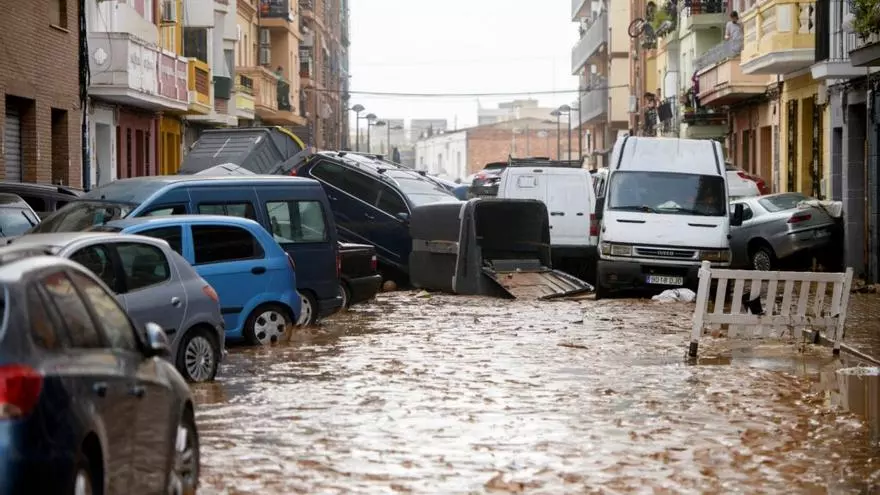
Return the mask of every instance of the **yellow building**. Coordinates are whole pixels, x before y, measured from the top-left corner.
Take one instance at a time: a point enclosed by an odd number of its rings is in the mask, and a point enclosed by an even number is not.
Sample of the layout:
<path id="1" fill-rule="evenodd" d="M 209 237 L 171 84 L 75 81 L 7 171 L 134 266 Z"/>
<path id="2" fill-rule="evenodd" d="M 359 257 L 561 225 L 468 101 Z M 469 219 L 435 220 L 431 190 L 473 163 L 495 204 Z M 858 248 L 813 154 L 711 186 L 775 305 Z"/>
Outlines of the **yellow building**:
<path id="1" fill-rule="evenodd" d="M 159 132 L 157 141 L 158 173 L 162 175 L 169 175 L 176 174 L 179 169 L 182 159 L 183 133 L 183 126 L 181 116 L 168 113 L 163 113 L 159 119 Z M 163 51 L 173 54 L 178 58 L 183 58 L 183 27 L 184 9 L 182 0 L 176 0 L 176 15 L 167 16 L 160 24 L 160 44 Z M 187 81 L 189 85 L 189 75 Z"/>
<path id="2" fill-rule="evenodd" d="M 815 39 L 815 4 L 794 0 L 768 0 L 756 5 L 741 14 L 744 33 L 744 43 L 741 55 L 741 70 L 744 75 L 762 75 L 777 76 L 783 83 L 776 108 L 777 121 L 774 131 L 778 136 L 779 147 L 775 150 L 779 166 L 774 178 L 776 190 L 802 192 L 809 195 L 818 195 L 826 191 L 828 180 L 827 139 L 823 139 L 826 119 L 825 111 L 819 97 L 820 85 L 812 76 L 809 69 L 814 61 Z"/>

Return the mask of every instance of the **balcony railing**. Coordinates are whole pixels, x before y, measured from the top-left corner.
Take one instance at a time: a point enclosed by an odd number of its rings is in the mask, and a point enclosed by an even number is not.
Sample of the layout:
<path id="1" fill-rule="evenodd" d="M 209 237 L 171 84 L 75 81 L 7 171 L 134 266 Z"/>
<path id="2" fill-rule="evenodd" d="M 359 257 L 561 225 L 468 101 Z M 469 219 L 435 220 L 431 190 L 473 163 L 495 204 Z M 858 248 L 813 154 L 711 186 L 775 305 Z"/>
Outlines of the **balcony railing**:
<path id="1" fill-rule="evenodd" d="M 190 59 L 188 65 L 188 86 L 190 97 L 190 104 L 196 104 L 204 106 L 211 107 L 211 73 L 209 65 L 205 62 L 197 59 Z"/>
<path id="2" fill-rule="evenodd" d="M 589 14 L 590 10 L 591 0 L 572 0 L 571 4 L 572 20 L 576 20 Z"/>
<path id="3" fill-rule="evenodd" d="M 277 83 L 277 106 L 280 111 L 292 111 L 293 109 L 290 97 L 290 83 L 282 79 L 279 79 Z"/>
<path id="4" fill-rule="evenodd" d="M 714 108 L 735 103 L 751 97 L 765 93 L 772 77 L 768 75 L 747 75 L 742 73 L 739 58 L 733 57 L 713 65 L 698 74 L 698 96 L 701 105 Z"/>
<path id="5" fill-rule="evenodd" d="M 728 12 L 728 0 L 684 0 L 682 3 L 682 12 L 685 16 L 689 16 L 705 14 L 723 14 Z"/>
<path id="6" fill-rule="evenodd" d="M 306 12 L 304 11 L 314 12 L 315 8 L 315 0 L 299 0 L 299 7 L 300 11 Z"/>
<path id="7" fill-rule="evenodd" d="M 247 76 L 242 74 L 238 74 L 237 76 L 236 92 L 250 95 L 254 95 L 254 84 L 253 79 Z"/>
<path id="8" fill-rule="evenodd" d="M 703 111 L 705 110 L 699 110 L 695 111 L 686 111 L 682 117 L 682 121 L 687 124 L 690 125 L 718 126 L 727 124 L 728 118 L 726 113 Z"/>
<path id="9" fill-rule="evenodd" d="M 739 57 L 743 48 L 743 44 L 742 40 L 725 40 L 707 51 L 707 52 L 694 60 L 694 70 L 697 71 L 716 65 L 726 60 Z"/>
<path id="10" fill-rule="evenodd" d="M 598 51 L 601 46 L 607 42 L 608 36 L 608 18 L 607 11 L 603 11 L 593 21 L 586 30 L 584 34 L 572 50 L 572 73 L 577 74 L 590 60 Z"/>
<path id="11" fill-rule="evenodd" d="M 261 117 L 270 116 L 278 111 L 278 84 L 279 78 L 274 73 L 263 67 L 245 67 L 241 68 L 236 68 L 236 72 L 249 78 L 252 80 L 253 91 L 256 111 Z"/>
<path id="12" fill-rule="evenodd" d="M 585 89 L 586 91 L 581 99 L 580 110 L 579 114 L 582 124 L 591 122 L 596 120 L 603 115 L 607 114 L 609 92 L 607 78 L 600 76 L 593 76 Z"/>
<path id="13" fill-rule="evenodd" d="M 744 30 L 744 43 L 741 59 L 745 73 L 784 74 L 804 69 L 813 63 L 815 48 L 815 2 L 803 0 L 765 0 L 752 8 L 741 16 Z"/>

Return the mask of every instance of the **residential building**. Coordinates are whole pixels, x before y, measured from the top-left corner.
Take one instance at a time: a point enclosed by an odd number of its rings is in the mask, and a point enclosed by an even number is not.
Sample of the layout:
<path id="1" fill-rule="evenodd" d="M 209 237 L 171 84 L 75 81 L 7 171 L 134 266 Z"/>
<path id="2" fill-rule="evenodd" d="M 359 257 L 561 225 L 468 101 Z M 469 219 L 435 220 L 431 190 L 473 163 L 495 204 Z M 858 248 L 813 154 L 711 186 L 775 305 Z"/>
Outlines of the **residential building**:
<path id="1" fill-rule="evenodd" d="M 349 13 L 347 0 L 299 0 L 302 38 L 299 50 L 300 65 L 299 74 L 303 90 L 300 101 L 301 113 L 307 120 L 307 128 L 303 134 L 306 141 L 321 149 L 342 149 L 347 147 L 348 123 L 348 79 Z"/>
<path id="2" fill-rule="evenodd" d="M 480 170 L 488 163 L 496 161 L 505 161 L 508 157 L 543 156 L 558 158 L 557 149 L 570 150 L 566 131 L 557 134 L 556 123 L 549 123 L 544 119 L 526 118 L 450 131 L 441 131 L 425 137 L 415 143 L 415 168 L 450 180 L 463 179 Z M 576 153 L 576 147 L 570 148 Z M 575 145 L 574 137 L 571 144 Z"/>
<path id="3" fill-rule="evenodd" d="M 300 44 L 304 38 L 298 18 L 301 14 L 297 1 L 283 0 L 237 0 L 238 14 L 236 19 L 235 36 L 237 40 L 234 51 L 236 104 L 241 106 L 236 108 L 235 116 L 240 126 L 264 125 L 277 125 L 292 128 L 306 124 L 300 99 Z"/>
<path id="4" fill-rule="evenodd" d="M 677 4 L 666 3 L 660 5 L 651 24 L 656 39 L 649 40 L 646 56 L 645 76 L 647 92 L 653 97 L 648 101 L 643 100 L 644 104 L 643 116 L 646 135 L 672 136 L 678 137 L 680 132 L 683 81 L 687 79 L 682 77 L 680 68 L 681 64 L 679 26 L 680 12 L 677 8 Z"/>
<path id="5" fill-rule="evenodd" d="M 414 142 L 422 138 L 444 131 L 448 131 L 448 121 L 445 119 L 410 119 L 410 129 L 409 133 L 411 142 Z"/>
<path id="6" fill-rule="evenodd" d="M 629 128 L 629 111 L 631 107 L 630 74 L 630 39 L 628 33 L 632 8 L 630 2 L 606 0 L 572 0 L 572 21 L 579 23 L 580 38 L 572 50 L 572 74 L 579 77 L 579 106 L 576 133 L 582 133 L 581 141 L 584 152 L 605 156 L 611 148 L 618 132 Z"/>
<path id="7" fill-rule="evenodd" d="M 547 119 L 552 119 L 551 113 L 555 108 L 540 107 L 538 100 L 532 99 L 522 99 L 499 103 L 496 108 L 488 108 L 478 107 L 478 125 L 490 124 L 512 120 L 528 118 Z"/>
<path id="8" fill-rule="evenodd" d="M 120 178 L 160 174 L 159 135 L 168 140 L 169 130 L 179 138 L 181 128 L 166 123 L 162 133 L 160 127 L 160 117 L 173 122 L 192 110 L 209 112 L 210 91 L 209 69 L 199 62 L 182 57 L 179 50 L 164 50 L 159 26 L 174 25 L 181 17 L 183 9 L 181 2 L 154 0 L 112 2 L 95 0 L 86 0 L 90 76 L 89 95 L 89 144 L 92 151 L 85 187 L 101 185 Z M 194 72 L 200 75 L 198 88 L 194 86 Z M 166 146 L 179 146 L 179 140 Z"/>
<path id="9" fill-rule="evenodd" d="M 56 0 L 32 0 L 24 3 L 9 4 L 0 21 L 0 43 L 6 47 L 0 60 L 0 137 L 0 179 L 10 181 L 53 183 L 80 186 L 83 181 L 81 169 L 82 159 L 81 133 L 82 115 L 79 61 L 80 32 L 79 27 L 81 13 L 77 2 L 60 2 Z"/>

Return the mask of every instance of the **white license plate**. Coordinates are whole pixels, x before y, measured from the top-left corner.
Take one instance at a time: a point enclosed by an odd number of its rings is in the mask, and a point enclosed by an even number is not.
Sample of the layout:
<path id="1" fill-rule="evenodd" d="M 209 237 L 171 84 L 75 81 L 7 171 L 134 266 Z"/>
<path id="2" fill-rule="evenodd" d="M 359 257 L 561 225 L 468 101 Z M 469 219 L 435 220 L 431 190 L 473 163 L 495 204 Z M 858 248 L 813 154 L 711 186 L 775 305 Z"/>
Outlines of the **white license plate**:
<path id="1" fill-rule="evenodd" d="M 684 282 L 683 277 L 667 276 L 662 276 L 650 275 L 646 277 L 646 281 L 648 284 L 657 285 L 682 286 Z"/>

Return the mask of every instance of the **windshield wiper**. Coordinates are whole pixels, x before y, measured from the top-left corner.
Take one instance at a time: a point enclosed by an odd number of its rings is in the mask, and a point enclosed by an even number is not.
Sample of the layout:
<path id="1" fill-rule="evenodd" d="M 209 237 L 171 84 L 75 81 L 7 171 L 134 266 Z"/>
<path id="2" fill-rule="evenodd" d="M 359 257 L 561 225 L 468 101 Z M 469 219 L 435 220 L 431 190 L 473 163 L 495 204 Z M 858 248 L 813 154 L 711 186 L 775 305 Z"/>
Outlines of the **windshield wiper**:
<path id="1" fill-rule="evenodd" d="M 658 213 L 655 209 L 647 205 L 629 205 L 625 206 L 616 206 L 611 209 L 617 210 L 628 211 L 634 211 L 650 213 Z"/>
<path id="2" fill-rule="evenodd" d="M 710 213 L 703 211 L 699 211 L 695 209 L 690 209 L 677 206 L 670 207 L 664 207 L 659 209 L 663 210 L 667 210 L 674 211 L 678 213 L 686 214 L 696 216 L 715 216 Z"/>

